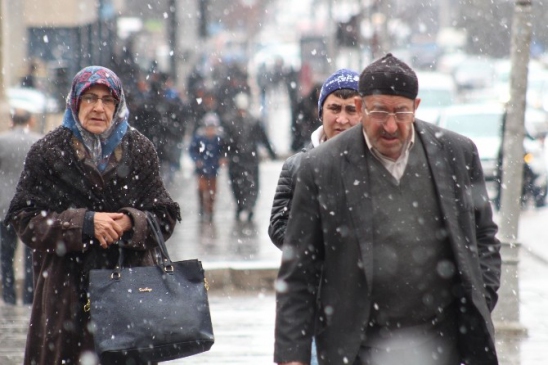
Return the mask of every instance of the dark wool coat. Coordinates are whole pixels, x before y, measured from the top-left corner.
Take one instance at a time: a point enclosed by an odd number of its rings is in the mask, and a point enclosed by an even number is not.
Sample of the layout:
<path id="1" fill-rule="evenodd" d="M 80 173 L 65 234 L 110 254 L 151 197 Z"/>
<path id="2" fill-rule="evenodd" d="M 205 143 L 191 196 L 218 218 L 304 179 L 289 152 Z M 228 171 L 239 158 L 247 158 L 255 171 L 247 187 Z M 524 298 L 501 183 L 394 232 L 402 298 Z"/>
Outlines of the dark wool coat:
<path id="1" fill-rule="evenodd" d="M 116 246 L 103 250 L 96 240 L 83 239 L 84 213 L 89 210 L 100 212 L 124 212 L 132 218 L 134 229 L 123 236 L 124 244 L 127 249 L 126 266 L 152 265 L 154 260 L 153 250 L 156 244 L 149 234 L 144 211 L 150 211 L 156 214 L 167 240 L 180 214 L 178 203 L 174 203 L 164 188 L 159 175 L 158 158 L 150 141 L 134 129 L 128 131 L 112 155 L 102 175 L 86 157 L 85 147 L 67 128 L 59 127 L 37 142 L 30 150 L 17 189 L 6 218 L 6 222 L 11 222 L 24 243 L 33 249 L 35 292 L 25 355 L 25 365 L 77 364 L 80 356 L 86 351 L 94 351 L 93 339 L 89 331 L 89 314 L 82 310 L 86 300 L 86 273 L 93 268 L 113 267 L 119 254 Z"/>
<path id="2" fill-rule="evenodd" d="M 373 214 L 366 154 L 370 152 L 365 142 L 360 124 L 304 154 L 301 162 L 283 248 L 282 262 L 278 278 L 275 359 L 279 363 L 293 361 L 309 362 L 312 336 L 316 338 L 320 364 L 341 365 L 354 363 L 361 345 L 370 316 L 373 264 Z M 501 272 L 500 242 L 496 238 L 497 227 L 493 220 L 477 149 L 469 139 L 424 122 L 415 121 L 416 137 L 421 139 L 432 175 L 449 242 L 453 253 L 460 284 L 458 295 L 458 344 L 463 363 L 473 365 L 498 365 L 494 340 L 494 328 L 490 314 L 496 304 Z"/>
<path id="3" fill-rule="evenodd" d="M 228 171 L 232 190 L 239 210 L 253 210 L 257 200 L 259 189 L 259 164 L 260 160 L 259 145 L 263 145 L 268 151 L 270 158 L 275 159 L 276 154 L 272 146 L 264 129 L 261 125 L 258 120 L 249 115 L 233 115 L 226 118 L 224 125 L 226 146 L 228 153 Z"/>

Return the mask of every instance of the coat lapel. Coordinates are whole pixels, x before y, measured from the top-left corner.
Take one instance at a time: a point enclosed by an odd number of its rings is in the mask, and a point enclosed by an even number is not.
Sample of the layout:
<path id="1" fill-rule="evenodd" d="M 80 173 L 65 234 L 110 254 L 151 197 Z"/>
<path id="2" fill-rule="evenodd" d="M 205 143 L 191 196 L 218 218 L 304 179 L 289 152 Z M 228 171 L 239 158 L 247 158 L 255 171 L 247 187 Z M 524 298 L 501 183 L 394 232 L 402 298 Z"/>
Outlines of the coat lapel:
<path id="1" fill-rule="evenodd" d="M 353 128 L 355 129 L 345 132 L 353 134 L 348 144 L 348 152 L 343 160 L 341 170 L 350 220 L 355 228 L 356 238 L 359 244 L 361 255 L 361 260 L 365 274 L 368 290 L 368 294 L 371 294 L 373 266 L 372 218 L 372 202 L 369 190 L 369 178 L 367 162 L 365 155 L 368 151 L 363 134 L 362 128 Z"/>
<path id="2" fill-rule="evenodd" d="M 455 192 L 455 174 L 452 168 L 452 164 L 448 157 L 447 153 L 439 139 L 434 136 L 432 131 L 426 128 L 422 128 L 420 122 L 414 124 L 417 132 L 417 138 L 420 138 L 424 147 L 427 158 L 433 178 L 439 201 L 441 212 L 445 220 L 445 224 L 447 231 L 455 255 L 458 251 L 460 237 L 458 223 L 458 206 L 456 203 L 458 199 Z M 458 262 L 458 255 L 456 255 L 457 260 Z"/>

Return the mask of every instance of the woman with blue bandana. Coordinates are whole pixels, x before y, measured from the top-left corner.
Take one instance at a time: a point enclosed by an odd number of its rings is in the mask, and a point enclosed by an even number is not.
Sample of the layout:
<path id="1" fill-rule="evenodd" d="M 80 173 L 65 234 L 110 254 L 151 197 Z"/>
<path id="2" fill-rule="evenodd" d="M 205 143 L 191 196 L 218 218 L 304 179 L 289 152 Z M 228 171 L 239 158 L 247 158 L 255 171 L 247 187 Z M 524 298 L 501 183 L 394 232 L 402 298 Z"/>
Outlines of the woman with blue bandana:
<path id="1" fill-rule="evenodd" d="M 125 248 L 125 266 L 143 266 L 155 264 L 154 243 L 147 226 L 145 210 L 152 212 L 162 228 L 166 240 L 172 234 L 175 223 L 180 219 L 180 208 L 171 198 L 165 189 L 159 174 L 158 158 L 151 142 L 127 123 L 129 115 L 121 82 L 114 72 L 104 67 L 90 66 L 77 73 L 73 80 L 62 125 L 34 144 L 27 156 L 25 166 L 5 220 L 6 224 L 12 224 L 22 241 L 33 250 L 33 259 L 35 294 L 27 340 L 24 364 L 96 364 L 100 361 L 94 349 L 93 330 L 89 312 L 84 309 L 87 302 L 88 273 L 92 269 L 113 268 L 118 260 L 119 245 Z M 139 359 L 103 359 L 100 364 L 147 364 Z"/>

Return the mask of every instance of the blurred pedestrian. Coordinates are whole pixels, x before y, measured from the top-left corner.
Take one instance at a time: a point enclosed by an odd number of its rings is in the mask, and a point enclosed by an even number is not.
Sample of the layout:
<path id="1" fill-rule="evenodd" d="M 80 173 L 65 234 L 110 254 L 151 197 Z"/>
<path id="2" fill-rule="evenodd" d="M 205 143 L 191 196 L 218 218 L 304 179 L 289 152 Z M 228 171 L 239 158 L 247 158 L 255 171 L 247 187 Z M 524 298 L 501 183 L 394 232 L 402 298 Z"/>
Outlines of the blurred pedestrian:
<path id="1" fill-rule="evenodd" d="M 501 270 L 500 243 L 495 236 L 497 232 L 476 147 L 468 138 L 416 119 L 414 113 L 419 105 L 417 76 L 409 66 L 388 54 L 364 68 L 359 81 L 360 97 L 355 98 L 356 109 L 361 111 L 362 123 L 307 152 L 301 162 L 283 246 L 283 255 L 278 277 L 274 361 L 279 364 L 309 364 L 313 336 L 316 340 L 320 364 L 385 365 L 405 364 L 414 365 L 498 364 L 491 313 L 497 301 Z"/>
<path id="2" fill-rule="evenodd" d="M 157 245 L 148 228 L 145 211 L 151 212 L 157 219 L 165 239 L 169 238 L 180 215 L 179 205 L 171 199 L 160 179 L 158 157 L 151 142 L 135 129 L 128 127 L 128 114 L 122 85 L 115 72 L 100 66 L 89 66 L 78 72 L 73 79 L 62 124 L 33 145 L 27 156 L 18 186 L 5 219 L 5 224 L 11 224 L 23 242 L 33 249 L 35 292 L 25 353 L 24 365 L 77 364 L 99 364 L 94 348 L 93 329 L 89 312 L 85 310 L 88 303 L 87 288 L 89 271 L 93 269 L 113 269 L 117 263 L 120 247 L 124 248 L 125 266 L 146 266 L 155 264 Z M 144 360 L 128 356 L 117 358 L 102 358 L 100 364 L 148 364 Z"/>
<path id="3" fill-rule="evenodd" d="M 216 114 L 220 119 L 218 104 L 215 94 L 212 90 L 207 89 L 199 90 L 198 98 L 193 100 L 190 104 L 190 114 L 191 122 L 193 126 L 192 135 L 193 135 L 197 132 L 199 128 L 203 127 L 202 123 L 205 115 L 211 113 Z"/>
<path id="4" fill-rule="evenodd" d="M 244 67 L 235 62 L 222 67 L 218 71 L 224 75 L 220 79 L 221 81 L 219 85 L 216 89 L 217 93 L 216 97 L 218 104 L 217 104 L 219 116 L 220 114 L 223 119 L 224 115 L 232 113 L 236 107 L 234 100 L 235 100 L 234 96 L 241 93 L 250 97 L 251 93 L 251 89 L 248 83 L 248 74 Z"/>
<path id="5" fill-rule="evenodd" d="M 20 83 L 22 88 L 30 88 L 34 89 L 38 88 L 38 81 L 36 75 L 36 73 L 38 69 L 38 63 L 35 61 L 31 61 L 28 67 L 28 71 L 27 72 L 21 79 Z"/>
<path id="6" fill-rule="evenodd" d="M 138 74 L 133 75 L 135 87 L 131 89 L 126 92 L 126 100 L 131 119 L 129 121 L 131 125 L 135 125 L 135 122 L 140 123 L 136 119 L 140 118 L 138 113 L 140 108 L 143 107 L 149 96 L 149 85 L 145 78 Z"/>
<path id="7" fill-rule="evenodd" d="M 166 90 L 164 82 L 165 78 L 158 74 L 154 81 L 149 84 L 150 88 L 143 103 L 136 109 L 136 115 L 133 119 L 133 126 L 153 142 L 160 160 L 160 167 L 162 179 L 167 188 L 171 188 L 175 174 L 181 168 L 180 161 L 183 149 L 183 141 L 188 117 L 185 113 L 186 108 L 182 101 L 173 90 Z"/>
<path id="8" fill-rule="evenodd" d="M 259 164 L 260 160 L 259 147 L 261 145 L 265 147 L 269 154 L 270 158 L 275 159 L 276 154 L 260 122 L 249 113 L 249 98 L 247 94 L 240 93 L 235 96 L 234 101 L 236 109 L 235 113 L 227 117 L 223 126 L 225 131 L 228 155 L 228 166 L 232 192 L 233 192 L 237 207 L 235 216 L 236 220 L 240 220 L 242 212 L 246 212 L 248 221 L 252 221 L 254 214 L 254 210 L 258 195 L 259 187 Z"/>
<path id="9" fill-rule="evenodd" d="M 5 218 L 11 199 L 15 193 L 18 180 L 23 169 L 25 158 L 32 144 L 42 137 L 41 135 L 32 131 L 36 120 L 30 112 L 20 109 L 16 109 L 11 112 L 12 127 L 10 131 L 0 134 L 0 187 L 2 191 L 0 195 L 0 221 Z M 16 290 L 14 268 L 14 261 L 18 240 L 15 230 L 11 224 L 5 225 L 0 223 L 0 238 L 1 248 L 0 252 L 3 300 L 8 304 L 16 304 Z M 31 304 L 33 300 L 33 278 L 32 253 L 29 247 L 24 246 L 24 283 L 22 299 L 23 304 Z"/>
<path id="10" fill-rule="evenodd" d="M 317 118 L 318 114 L 318 104 L 319 96 L 322 84 L 315 84 L 304 98 L 299 101 L 296 107 L 295 117 L 292 121 L 292 138 L 291 147 L 292 151 L 297 152 L 307 145 L 310 139 L 311 133 L 318 128 L 321 124 L 320 120 Z"/>
<path id="11" fill-rule="evenodd" d="M 189 149 L 189 153 L 195 164 L 195 173 L 198 179 L 198 193 L 200 209 L 200 215 L 203 222 L 213 222 L 214 206 L 217 189 L 217 176 L 220 168 L 226 161 L 226 151 L 223 134 L 218 116 L 214 113 L 209 113 L 204 116 L 203 127 L 199 128 L 192 140 Z"/>
<path id="12" fill-rule="evenodd" d="M 267 92 L 271 82 L 271 76 L 268 71 L 266 64 L 263 61 L 258 68 L 256 78 L 256 83 L 258 87 L 259 91 L 259 100 L 261 111 L 261 116 L 264 120 L 267 116 Z"/>

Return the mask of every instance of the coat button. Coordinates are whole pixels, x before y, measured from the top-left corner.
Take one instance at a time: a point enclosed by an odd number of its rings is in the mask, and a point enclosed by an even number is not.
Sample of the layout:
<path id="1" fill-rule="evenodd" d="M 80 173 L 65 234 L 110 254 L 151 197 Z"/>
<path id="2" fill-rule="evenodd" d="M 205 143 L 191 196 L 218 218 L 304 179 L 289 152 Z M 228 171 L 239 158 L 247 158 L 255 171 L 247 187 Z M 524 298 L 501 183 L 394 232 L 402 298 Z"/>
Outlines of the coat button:
<path id="1" fill-rule="evenodd" d="M 70 223 L 68 222 L 63 222 L 62 227 L 66 229 L 68 229 L 70 227 Z"/>

